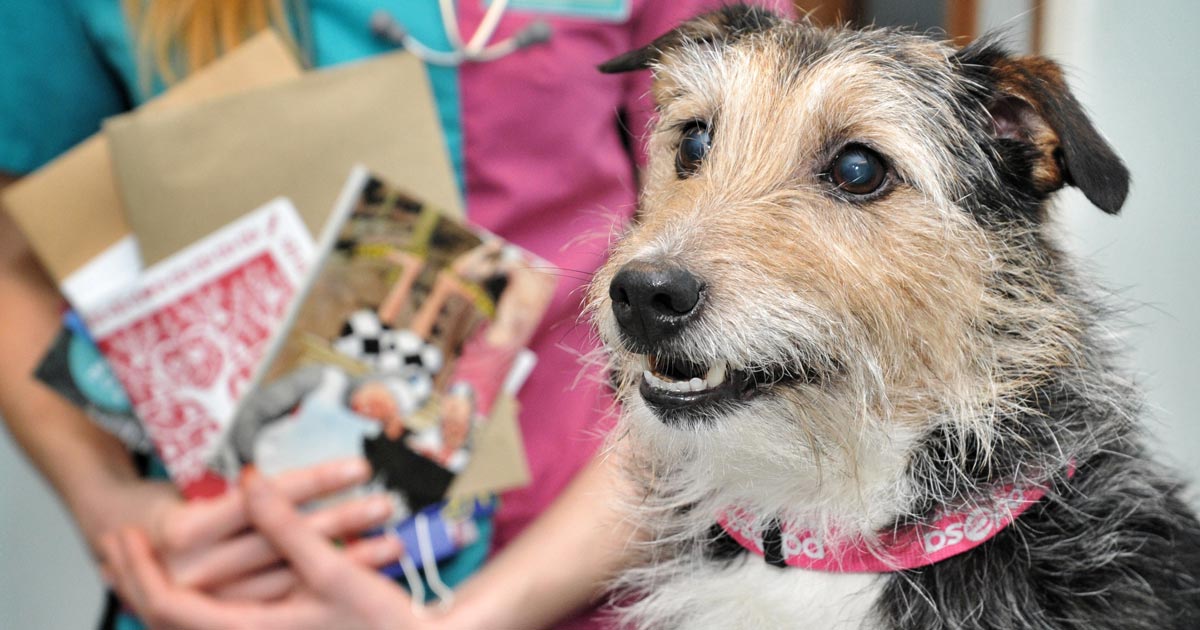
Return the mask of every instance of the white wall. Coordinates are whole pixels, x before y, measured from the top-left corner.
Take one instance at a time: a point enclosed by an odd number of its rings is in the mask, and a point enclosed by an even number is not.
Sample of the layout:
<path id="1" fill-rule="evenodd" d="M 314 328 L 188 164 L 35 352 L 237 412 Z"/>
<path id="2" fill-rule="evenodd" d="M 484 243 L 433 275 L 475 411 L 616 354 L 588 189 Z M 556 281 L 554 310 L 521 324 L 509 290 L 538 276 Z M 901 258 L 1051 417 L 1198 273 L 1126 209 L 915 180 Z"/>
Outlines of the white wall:
<path id="1" fill-rule="evenodd" d="M 1132 171 L 1133 188 L 1122 214 L 1112 218 L 1095 209 L 1074 189 L 1061 197 L 1062 223 L 1074 250 L 1088 257 L 1096 274 L 1127 303 L 1134 305 L 1126 335 L 1134 368 L 1140 373 L 1151 404 L 1152 432 L 1159 448 L 1196 483 L 1200 483 L 1200 291 L 1200 201 L 1197 143 L 1200 139 L 1200 63 L 1195 49 L 1200 39 L 1200 2 L 1181 0 L 1146 2 L 1056 0 L 1046 3 L 1042 52 L 1064 64 L 1076 94 Z M 1193 490 L 1192 499 L 1200 506 L 1200 494 Z"/>
<path id="2" fill-rule="evenodd" d="M 1032 47 L 1033 15 L 1033 4 L 1035 0 L 978 0 L 977 28 L 980 33 L 998 29 L 1004 32 L 1011 50 L 1024 54 L 1030 53 Z"/>
<path id="3" fill-rule="evenodd" d="M 94 628 L 99 618 L 102 596 L 101 586 L 80 538 L 70 524 L 66 513 L 45 485 L 16 449 L 5 429 L 0 426 L 0 628 L 62 630 Z"/>

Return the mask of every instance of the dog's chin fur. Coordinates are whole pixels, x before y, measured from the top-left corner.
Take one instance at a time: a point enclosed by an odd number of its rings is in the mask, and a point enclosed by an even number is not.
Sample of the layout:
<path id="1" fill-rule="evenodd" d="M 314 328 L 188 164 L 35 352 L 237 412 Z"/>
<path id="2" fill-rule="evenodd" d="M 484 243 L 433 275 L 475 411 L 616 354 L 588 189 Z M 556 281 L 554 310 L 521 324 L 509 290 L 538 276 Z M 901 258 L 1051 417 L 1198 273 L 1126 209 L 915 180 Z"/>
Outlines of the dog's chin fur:
<path id="1" fill-rule="evenodd" d="M 813 386 L 766 393 L 713 417 L 686 424 L 665 422 L 638 397 L 629 397 L 625 411 L 624 438 L 638 445 L 633 464 L 642 468 L 638 474 L 654 486 L 647 502 L 638 497 L 640 510 L 658 510 L 665 519 L 654 518 L 653 522 L 669 522 L 681 532 L 661 532 L 657 539 L 692 538 L 710 528 L 718 509 L 737 504 L 770 518 L 782 511 L 814 528 L 870 535 L 903 512 L 916 496 L 906 473 L 908 456 L 920 434 L 904 427 L 889 427 L 855 418 L 853 409 L 838 409 Z M 813 435 L 811 426 L 841 426 L 847 429 L 841 436 Z M 859 459 L 856 453 L 871 453 L 872 457 Z"/>
<path id="2" fill-rule="evenodd" d="M 592 284 L 589 305 L 606 346 L 623 413 L 612 439 L 628 445 L 628 473 L 642 492 L 629 498 L 628 512 L 644 531 L 641 563 L 620 578 L 623 622 L 640 627 L 975 628 L 1200 628 L 1200 523 L 1179 498 L 1180 485 L 1146 458 L 1137 429 L 1139 395 L 1117 364 L 1114 336 L 1103 323 L 1111 312 L 1058 248 L 1047 204 L 1059 186 L 1076 184 L 1102 209 L 1115 214 L 1127 192 L 1127 172 L 1069 94 L 1054 64 L 1034 58 L 1013 58 L 987 40 L 961 51 L 919 36 L 892 31 L 823 31 L 735 6 L 687 23 L 648 47 L 605 64 L 607 71 L 652 68 L 662 121 L 653 133 L 640 221 L 622 238 Z M 923 568 L 880 574 L 841 574 L 774 567 L 741 549 L 728 550 L 713 527 L 719 511 L 737 505 L 765 522 L 777 519 L 830 536 L 874 544 L 878 533 L 984 503 L 997 488 L 1011 483 L 1044 487 L 1046 497 L 980 547 Z M 645 359 L 633 351 L 613 316 L 607 290 L 618 269 L 631 261 L 666 261 L 692 270 L 706 281 L 704 310 L 686 329 L 652 349 L 702 365 L 718 360 L 773 376 L 752 393 L 709 408 L 666 413 L 647 404 L 639 391 Z M 821 180 L 830 141 L 876 146 L 893 168 L 894 188 L 878 198 L 846 200 Z M 688 178 L 675 172 L 680 127 L 698 118 L 709 122 L 715 139 L 702 171 Z"/>
<path id="3" fill-rule="evenodd" d="M 628 507 L 653 541 L 643 549 L 647 556 L 639 568 L 624 573 L 619 587 L 645 595 L 635 599 L 619 611 L 626 624 L 639 627 L 722 628 L 780 628 L 785 627 L 860 628 L 871 613 L 882 583 L 873 576 L 819 574 L 806 571 L 783 572 L 750 555 L 715 564 L 705 549 L 712 542 L 714 515 L 727 506 L 741 505 L 765 520 L 781 514 L 827 531 L 874 533 L 912 503 L 914 490 L 905 474 L 907 454 L 917 436 L 905 431 L 868 430 L 847 438 L 855 440 L 854 451 L 879 453 L 866 461 L 852 463 L 840 444 L 817 445 L 798 420 L 814 408 L 794 400 L 821 397 L 819 392 L 788 391 L 766 394 L 721 415 L 686 425 L 668 424 L 634 397 L 626 403 L 622 437 L 637 445 L 630 473 L 649 486 Z M 846 426 L 857 426 L 853 418 L 844 418 Z M 842 602 L 835 608 L 826 607 L 828 601 Z"/>

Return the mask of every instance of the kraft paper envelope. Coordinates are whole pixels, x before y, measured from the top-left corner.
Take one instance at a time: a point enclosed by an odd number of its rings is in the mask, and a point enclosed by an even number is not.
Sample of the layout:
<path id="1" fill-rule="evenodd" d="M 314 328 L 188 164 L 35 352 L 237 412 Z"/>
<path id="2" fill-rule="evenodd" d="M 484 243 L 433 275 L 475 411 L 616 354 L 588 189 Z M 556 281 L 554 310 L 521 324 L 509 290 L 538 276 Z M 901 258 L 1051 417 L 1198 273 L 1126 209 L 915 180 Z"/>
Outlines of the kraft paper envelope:
<path id="1" fill-rule="evenodd" d="M 112 146 L 113 162 L 128 221 L 141 246 L 142 259 L 149 266 L 277 196 L 286 196 L 294 203 L 312 234 L 320 234 L 348 172 L 358 163 L 438 206 L 460 213 L 460 201 L 424 66 L 414 55 L 400 52 L 305 75 L 299 80 L 230 96 L 181 110 L 136 112 L 107 120 L 104 128 Z"/>
<path id="2" fill-rule="evenodd" d="M 108 142 L 101 132 L 4 190 L 3 202 L 48 272 L 76 307 L 83 308 L 102 297 L 96 294 L 97 289 L 123 285 L 122 280 L 132 280 L 140 266 L 135 242 L 125 219 L 112 172 Z M 255 36 L 214 63 L 197 72 L 142 108 L 147 111 L 164 110 L 245 90 L 295 79 L 301 75 L 301 69 L 294 56 L 276 34 L 268 30 Z"/>
<path id="3" fill-rule="evenodd" d="M 449 499 L 467 499 L 483 494 L 503 491 L 527 485 L 531 479 L 525 455 L 522 438 L 518 424 L 519 404 L 511 394 L 504 393 L 496 399 L 489 422 L 478 428 L 477 447 L 465 470 L 456 477 L 447 492 Z"/>

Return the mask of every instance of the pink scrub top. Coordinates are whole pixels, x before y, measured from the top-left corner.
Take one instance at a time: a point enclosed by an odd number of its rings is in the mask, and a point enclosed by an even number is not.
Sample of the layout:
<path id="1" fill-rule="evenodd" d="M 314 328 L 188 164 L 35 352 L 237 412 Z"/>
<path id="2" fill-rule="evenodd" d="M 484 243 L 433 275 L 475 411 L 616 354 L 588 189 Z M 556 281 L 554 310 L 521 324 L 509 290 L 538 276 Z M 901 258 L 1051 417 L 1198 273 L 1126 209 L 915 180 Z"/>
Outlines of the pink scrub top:
<path id="1" fill-rule="evenodd" d="M 636 165 L 624 143 L 619 111 L 630 134 L 638 165 L 643 161 L 642 143 L 653 113 L 649 71 L 605 76 L 594 68 L 605 60 L 646 44 L 692 16 L 727 4 L 719 0 L 632 0 L 628 20 L 610 22 L 564 17 L 551 12 L 521 11 L 519 1 L 505 13 L 493 42 L 510 36 L 535 19 L 549 20 L 554 33 L 549 42 L 489 63 L 463 65 L 459 71 L 467 215 L 471 220 L 549 260 L 561 269 L 558 290 L 542 326 L 531 342 L 539 362 L 520 394 L 520 421 L 532 475 L 530 486 L 504 494 L 496 523 L 495 549 L 506 545 L 561 492 L 569 481 L 597 450 L 613 410 L 604 375 L 584 366 L 579 358 L 597 348 L 589 322 L 581 319 L 582 302 L 589 277 L 604 261 L 610 239 L 634 213 L 637 198 Z M 459 1 L 460 31 L 468 38 L 481 21 L 486 7 L 477 0 Z"/>

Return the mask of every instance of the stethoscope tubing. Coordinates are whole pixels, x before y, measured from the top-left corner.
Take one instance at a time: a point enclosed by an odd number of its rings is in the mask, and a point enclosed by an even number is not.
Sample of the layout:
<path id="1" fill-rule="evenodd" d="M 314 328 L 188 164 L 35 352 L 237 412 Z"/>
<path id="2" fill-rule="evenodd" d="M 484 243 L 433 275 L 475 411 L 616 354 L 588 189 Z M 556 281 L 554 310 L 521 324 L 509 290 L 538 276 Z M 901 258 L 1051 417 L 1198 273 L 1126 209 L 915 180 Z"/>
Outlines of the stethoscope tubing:
<path id="1" fill-rule="evenodd" d="M 453 67 L 468 62 L 485 62 L 501 58 L 521 48 L 548 40 L 551 33 L 549 25 L 544 22 L 534 22 L 515 35 L 495 44 L 489 44 L 508 5 L 508 0 L 492 0 L 481 22 L 469 39 L 464 43 L 459 27 L 457 12 L 453 0 L 438 0 L 444 31 L 452 50 L 444 51 L 433 49 L 412 36 L 407 30 L 384 10 L 379 10 L 371 17 L 371 28 L 376 35 L 404 48 L 428 63 L 435 65 Z"/>

